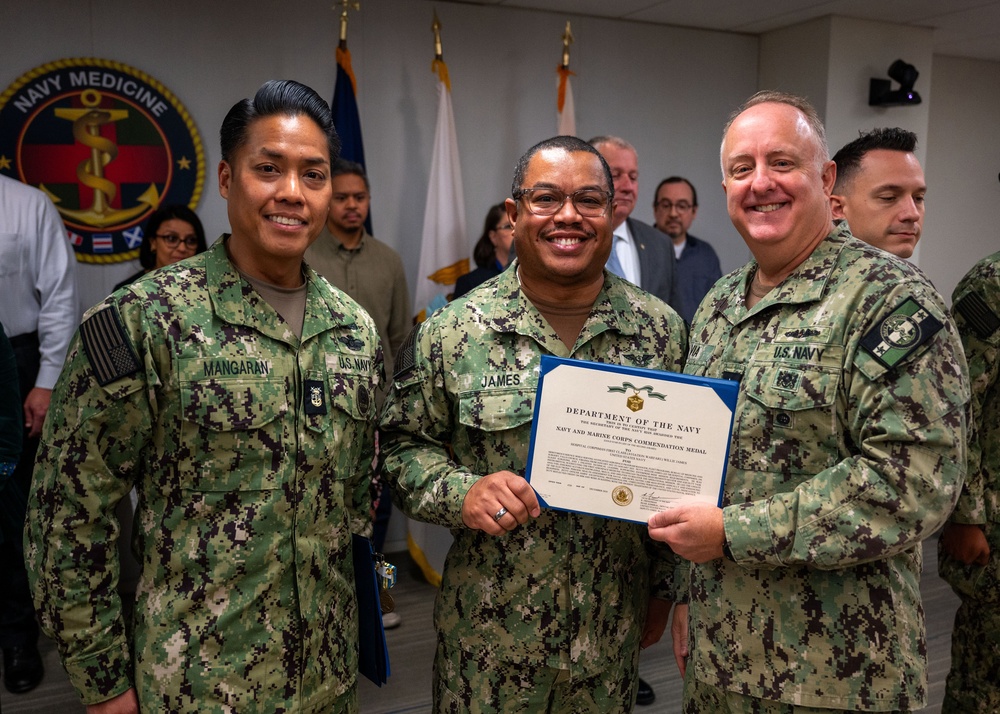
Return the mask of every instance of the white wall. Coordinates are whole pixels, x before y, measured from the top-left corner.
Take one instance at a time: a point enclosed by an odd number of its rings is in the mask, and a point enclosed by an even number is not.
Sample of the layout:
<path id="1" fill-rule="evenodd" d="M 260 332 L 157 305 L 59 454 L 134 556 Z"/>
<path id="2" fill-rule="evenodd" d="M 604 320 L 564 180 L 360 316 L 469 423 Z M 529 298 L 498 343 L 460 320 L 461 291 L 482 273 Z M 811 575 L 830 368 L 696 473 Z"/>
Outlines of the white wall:
<path id="1" fill-rule="evenodd" d="M 830 64 L 824 120 L 831 154 L 858 137 L 859 131 L 868 131 L 877 127 L 897 126 L 915 132 L 919 138 L 916 156 L 924 163 L 929 113 L 935 99 L 932 90 L 932 29 L 836 17 L 831 19 Z M 922 97 L 922 104 L 900 107 L 872 107 L 868 105 L 869 87 L 871 77 L 888 79 L 887 69 L 897 59 L 902 59 L 916 68 L 920 73 L 914 88 Z"/>
<path id="2" fill-rule="evenodd" d="M 1000 250 L 1000 136 L 997 129 L 1000 122 L 1000 63 L 935 55 L 933 68 L 934 102 L 931 107 L 925 169 L 928 185 L 926 220 L 921 244 L 922 254 L 921 267 L 948 300 L 961 277 L 981 258 Z"/>
<path id="3" fill-rule="evenodd" d="M 822 118 L 826 111 L 826 95 L 829 75 L 831 18 L 826 17 L 764 33 L 760 36 L 759 89 L 769 89 L 795 93 L 808 99 Z"/>
<path id="4" fill-rule="evenodd" d="M 414 0 L 367 0 L 351 19 L 349 42 L 359 89 L 359 104 L 373 194 L 373 232 L 401 252 L 412 285 L 416 270 L 436 112 L 435 78 L 429 67 L 433 58 L 432 13 L 435 7 L 443 26 L 444 56 L 450 70 L 465 193 L 470 253 L 488 207 L 508 195 L 515 160 L 532 144 L 555 133 L 555 69 L 561 55 L 561 35 L 567 18 L 573 23 L 572 69 L 579 135 L 615 133 L 633 142 L 639 151 L 641 176 L 638 218 L 652 221 L 652 193 L 659 179 L 673 173 L 689 177 L 700 190 L 701 209 L 692 231 L 714 243 L 727 270 L 742 264 L 749 255 L 727 218 L 718 172 L 718 137 L 728 112 L 757 87 L 757 40 L 749 36 L 503 8 Z M 182 0 L 169 3 L 125 0 L 8 0 L 1 4 L 0 89 L 34 67 L 59 58 L 94 56 L 123 62 L 152 75 L 170 89 L 191 111 L 206 147 L 208 174 L 199 212 L 211 237 L 227 229 L 225 205 L 217 193 L 218 128 L 229 107 L 271 77 L 289 77 L 313 86 L 327 99 L 332 95 L 338 16 L 329 0 L 306 0 L 283 6 L 268 0 L 222 3 Z M 85 304 L 94 303 L 136 266 L 80 266 Z"/>

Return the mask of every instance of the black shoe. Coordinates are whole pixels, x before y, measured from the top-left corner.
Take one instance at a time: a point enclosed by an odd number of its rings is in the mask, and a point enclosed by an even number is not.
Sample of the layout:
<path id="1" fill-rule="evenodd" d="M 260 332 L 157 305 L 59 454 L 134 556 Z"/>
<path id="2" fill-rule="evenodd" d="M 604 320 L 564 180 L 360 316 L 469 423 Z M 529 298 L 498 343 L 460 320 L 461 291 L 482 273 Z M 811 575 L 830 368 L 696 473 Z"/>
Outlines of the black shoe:
<path id="1" fill-rule="evenodd" d="M 36 645 L 20 646 L 3 649 L 4 675 L 4 684 L 9 692 L 15 694 L 25 693 L 34 689 L 40 682 L 44 673 L 43 663 Z"/>
<path id="2" fill-rule="evenodd" d="M 636 704 L 642 706 L 652 705 L 655 699 L 655 693 L 650 685 L 640 678 L 639 680 L 637 693 Z"/>

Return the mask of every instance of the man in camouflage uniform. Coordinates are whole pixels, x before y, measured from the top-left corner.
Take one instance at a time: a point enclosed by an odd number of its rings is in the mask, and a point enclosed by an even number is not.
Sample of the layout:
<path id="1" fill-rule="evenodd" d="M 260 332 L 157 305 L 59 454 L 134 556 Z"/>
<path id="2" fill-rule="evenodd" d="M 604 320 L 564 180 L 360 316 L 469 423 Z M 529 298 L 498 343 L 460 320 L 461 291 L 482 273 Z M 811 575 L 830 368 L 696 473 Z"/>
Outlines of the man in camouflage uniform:
<path id="1" fill-rule="evenodd" d="M 330 165 L 340 148 L 328 106 L 310 89 L 293 82 L 274 80 L 232 108 L 223 123 L 219 179 L 232 230 L 205 253 L 156 272 L 115 293 L 86 315 L 56 389 L 38 458 L 26 536 L 33 592 L 44 629 L 56 640 L 70 680 L 92 712 L 299 712 L 356 711 L 357 615 L 350 535 L 368 530 L 375 393 L 381 378 L 381 354 L 375 324 L 353 301 L 303 265 L 302 254 L 323 227 L 331 196 Z M 135 604 L 135 641 L 127 642 L 118 599 L 115 504 L 135 485 L 138 493 L 134 546 L 142 569 Z"/>
<path id="2" fill-rule="evenodd" d="M 957 332 L 939 295 L 917 269 L 852 237 L 845 223 L 831 228 L 829 195 L 835 178 L 819 117 L 805 99 L 775 92 L 763 92 L 750 99 L 728 124 L 720 153 L 729 215 L 756 259 L 721 280 L 704 299 L 692 323 L 686 373 L 739 380 L 740 387 L 722 506 L 681 506 L 650 518 L 651 535 L 668 541 L 678 554 L 692 561 L 690 590 L 690 655 L 686 665 L 685 712 L 913 711 L 925 706 L 927 694 L 925 631 L 920 591 L 921 541 L 941 526 L 957 499 L 964 475 L 968 378 Z"/>
<path id="3" fill-rule="evenodd" d="M 438 645 L 434 669 L 434 706 L 436 712 L 631 712 L 636 693 L 638 650 L 658 640 L 670 615 L 674 558 L 662 544 L 652 544 L 643 525 L 539 508 L 534 492 L 524 478 L 540 359 L 545 354 L 679 372 L 686 343 L 683 321 L 667 304 L 602 269 L 610 252 L 613 187 L 608 166 L 594 148 L 575 138 L 559 137 L 538 144 L 520 158 L 506 210 L 515 232 L 516 265 L 440 311 L 415 330 L 401 352 L 382 419 L 384 467 L 394 487 L 397 505 L 412 517 L 452 528 L 455 540 L 447 558 L 435 613 Z"/>
<path id="4" fill-rule="evenodd" d="M 939 572 L 951 585 L 962 601 L 957 613 L 952 638 L 952 660 L 942 712 L 949 714 L 994 714 L 1000 710 L 1000 541 L 1000 256 L 998 252 L 978 262 L 959 284 L 953 294 L 953 314 L 965 348 L 971 382 L 974 425 L 970 432 L 967 482 L 957 506 L 942 534 L 939 544 Z"/>

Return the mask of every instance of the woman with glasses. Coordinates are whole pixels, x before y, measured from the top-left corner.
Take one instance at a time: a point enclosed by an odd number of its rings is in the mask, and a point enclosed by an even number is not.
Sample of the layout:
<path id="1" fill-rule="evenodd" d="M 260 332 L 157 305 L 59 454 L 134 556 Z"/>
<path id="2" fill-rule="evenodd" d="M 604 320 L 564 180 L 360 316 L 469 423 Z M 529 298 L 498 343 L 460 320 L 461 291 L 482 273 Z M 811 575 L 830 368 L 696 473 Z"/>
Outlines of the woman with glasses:
<path id="1" fill-rule="evenodd" d="M 172 204 L 159 207 L 149 217 L 144 228 L 143 238 L 139 251 L 139 261 L 144 269 L 115 286 L 115 290 L 131 283 L 151 271 L 190 257 L 207 249 L 206 241 L 203 227 L 196 214 L 185 205 Z"/>
<path id="2" fill-rule="evenodd" d="M 506 215 L 505 204 L 501 203 L 491 206 L 487 214 L 482 234 L 474 248 L 473 256 L 478 268 L 458 278 L 453 296 L 455 299 L 469 292 L 487 280 L 501 273 L 510 262 L 513 239 L 513 229 Z"/>

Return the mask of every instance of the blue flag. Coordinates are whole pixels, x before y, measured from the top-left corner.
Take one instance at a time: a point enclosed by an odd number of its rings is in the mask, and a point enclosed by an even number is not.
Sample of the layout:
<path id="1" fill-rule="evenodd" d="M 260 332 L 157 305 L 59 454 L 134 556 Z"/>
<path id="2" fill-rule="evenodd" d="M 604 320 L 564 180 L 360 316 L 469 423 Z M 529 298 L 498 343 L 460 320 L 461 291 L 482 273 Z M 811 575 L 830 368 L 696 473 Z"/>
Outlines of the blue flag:
<path id="1" fill-rule="evenodd" d="M 361 128 L 356 99 L 356 82 L 353 72 L 349 49 L 337 47 L 336 52 L 337 67 L 334 91 L 331 106 L 335 127 L 341 141 L 341 158 L 358 163 L 366 169 Z M 365 222 L 365 229 L 372 235 L 371 218 L 371 210 Z"/>

